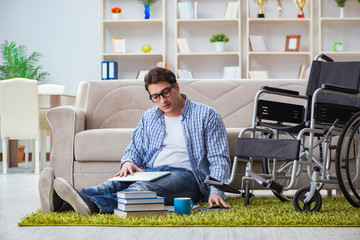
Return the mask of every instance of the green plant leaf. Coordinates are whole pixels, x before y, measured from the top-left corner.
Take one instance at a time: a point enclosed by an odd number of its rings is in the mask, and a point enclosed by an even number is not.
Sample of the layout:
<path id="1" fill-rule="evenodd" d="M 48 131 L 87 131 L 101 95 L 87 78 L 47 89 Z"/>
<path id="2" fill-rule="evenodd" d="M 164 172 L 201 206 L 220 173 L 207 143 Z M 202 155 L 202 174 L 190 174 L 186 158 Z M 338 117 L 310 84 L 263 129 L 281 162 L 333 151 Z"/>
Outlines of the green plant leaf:
<path id="1" fill-rule="evenodd" d="M 0 52 L 2 53 L 2 57 L 4 64 L 0 66 L 0 80 L 5 79 L 17 78 L 21 78 L 34 79 L 40 81 L 46 79 L 44 78 L 50 74 L 46 72 L 40 72 L 42 67 L 38 64 L 40 60 L 41 54 L 37 52 L 33 52 L 28 58 L 27 55 L 27 50 L 26 46 L 22 45 L 17 47 L 15 41 L 10 42 L 6 41 L 0 45 Z"/>
<path id="2" fill-rule="evenodd" d="M 135 0 L 138 2 L 144 5 L 150 6 L 154 4 L 157 0 Z"/>
<path id="3" fill-rule="evenodd" d="M 335 0 L 335 1 L 337 4 L 337 6 L 343 8 L 345 6 L 346 2 L 346 0 Z"/>
<path id="4" fill-rule="evenodd" d="M 210 39 L 210 41 L 211 43 L 216 42 L 225 42 L 225 43 L 231 40 L 223 33 L 219 34 L 214 34 Z"/>

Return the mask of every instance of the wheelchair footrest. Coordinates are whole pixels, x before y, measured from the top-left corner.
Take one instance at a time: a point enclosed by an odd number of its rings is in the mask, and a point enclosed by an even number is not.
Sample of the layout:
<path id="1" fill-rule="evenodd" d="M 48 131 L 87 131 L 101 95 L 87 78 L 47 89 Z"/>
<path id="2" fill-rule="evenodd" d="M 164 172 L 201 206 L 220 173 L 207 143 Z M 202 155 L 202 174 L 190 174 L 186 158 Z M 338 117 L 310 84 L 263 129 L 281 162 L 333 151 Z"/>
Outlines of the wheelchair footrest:
<path id="1" fill-rule="evenodd" d="M 283 190 L 283 186 L 282 186 L 278 183 L 271 179 L 265 179 L 264 177 L 260 176 L 249 170 L 247 170 L 248 173 L 256 182 L 264 187 L 272 190 L 279 194 L 281 194 L 282 190 Z"/>

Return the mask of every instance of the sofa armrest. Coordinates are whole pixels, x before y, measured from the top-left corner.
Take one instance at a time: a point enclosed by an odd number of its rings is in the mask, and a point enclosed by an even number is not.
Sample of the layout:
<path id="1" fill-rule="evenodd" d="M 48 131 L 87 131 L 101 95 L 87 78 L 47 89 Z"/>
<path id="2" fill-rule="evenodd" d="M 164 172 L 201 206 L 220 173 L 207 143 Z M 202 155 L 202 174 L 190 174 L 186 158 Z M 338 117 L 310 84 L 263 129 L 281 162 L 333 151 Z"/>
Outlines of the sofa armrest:
<path id="1" fill-rule="evenodd" d="M 50 163 L 55 173 L 55 177 L 59 177 L 63 178 L 73 185 L 74 148 L 74 141 L 76 133 L 85 130 L 85 111 L 79 107 L 71 106 L 60 106 L 52 109 L 48 111 L 47 116 L 49 122 L 52 129 L 52 147 L 50 159 Z"/>

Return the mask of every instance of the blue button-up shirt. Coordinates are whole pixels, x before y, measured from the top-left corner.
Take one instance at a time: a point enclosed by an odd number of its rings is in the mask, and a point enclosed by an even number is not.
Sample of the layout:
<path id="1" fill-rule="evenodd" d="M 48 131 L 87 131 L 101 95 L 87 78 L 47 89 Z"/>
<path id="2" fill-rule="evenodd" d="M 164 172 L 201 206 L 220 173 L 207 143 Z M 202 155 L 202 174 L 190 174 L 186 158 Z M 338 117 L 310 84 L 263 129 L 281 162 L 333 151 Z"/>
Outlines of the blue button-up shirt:
<path id="1" fill-rule="evenodd" d="M 182 128 L 185 138 L 186 145 L 191 163 L 192 171 L 203 195 L 208 196 L 214 192 L 225 198 L 222 192 L 215 188 L 204 184 L 205 177 L 209 175 L 223 182 L 227 182 L 230 175 L 230 161 L 228 145 L 226 134 L 226 129 L 220 114 L 210 107 L 199 103 L 193 102 L 184 95 L 186 101 L 181 113 L 182 117 Z M 138 125 L 133 134 L 132 139 L 124 153 L 121 163 L 128 161 L 132 162 L 139 167 L 146 168 L 152 168 L 155 160 L 161 149 L 165 134 L 165 128 L 163 112 L 156 106 L 144 113 Z"/>

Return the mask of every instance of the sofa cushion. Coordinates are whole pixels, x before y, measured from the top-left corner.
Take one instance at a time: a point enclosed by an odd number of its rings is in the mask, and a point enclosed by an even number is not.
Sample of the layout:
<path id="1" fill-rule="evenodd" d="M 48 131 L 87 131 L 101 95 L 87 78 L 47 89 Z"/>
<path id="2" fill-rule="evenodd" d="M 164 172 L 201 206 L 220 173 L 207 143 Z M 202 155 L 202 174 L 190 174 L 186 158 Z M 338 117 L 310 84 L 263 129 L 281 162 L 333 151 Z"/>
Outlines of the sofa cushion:
<path id="1" fill-rule="evenodd" d="M 131 139 L 132 134 L 134 130 L 133 128 L 110 128 L 106 129 L 96 129 L 83 131 L 76 134 L 74 146 L 75 152 L 74 151 L 76 161 L 120 161 L 123 154 Z"/>

